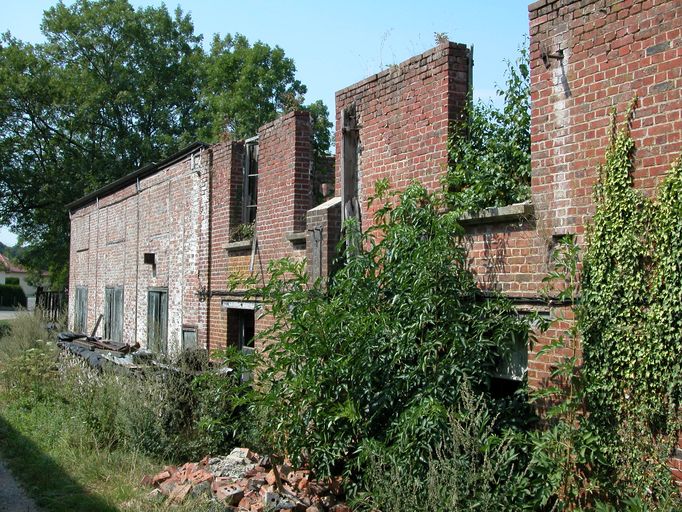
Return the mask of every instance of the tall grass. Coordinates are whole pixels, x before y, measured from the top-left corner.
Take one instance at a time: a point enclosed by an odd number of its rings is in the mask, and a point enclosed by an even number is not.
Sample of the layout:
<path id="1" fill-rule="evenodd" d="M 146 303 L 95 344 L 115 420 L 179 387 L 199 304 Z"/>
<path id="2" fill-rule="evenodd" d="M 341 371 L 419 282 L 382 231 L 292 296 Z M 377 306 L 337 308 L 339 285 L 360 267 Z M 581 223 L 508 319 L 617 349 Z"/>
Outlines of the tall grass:
<path id="1" fill-rule="evenodd" d="M 150 490 L 138 485 L 143 475 L 156 472 L 161 465 L 189 460 L 195 460 L 233 440 L 229 433 L 236 429 L 227 428 L 235 413 L 231 397 L 242 392 L 241 384 L 228 377 L 208 377 L 201 379 L 182 371 L 151 371 L 135 374 L 95 370 L 87 366 L 82 359 L 60 352 L 51 340 L 55 333 L 47 329 L 41 317 L 23 312 L 11 324 L 11 331 L 0 338 L 0 453 L 40 506 L 53 511 L 89 510 L 162 510 L 163 505 L 146 497 Z M 209 510 L 211 506 L 207 498 L 194 498 L 177 510 Z M 210 436 L 202 426 L 206 424 L 226 426 Z M 188 362 L 185 357 L 184 366 L 207 363 Z"/>

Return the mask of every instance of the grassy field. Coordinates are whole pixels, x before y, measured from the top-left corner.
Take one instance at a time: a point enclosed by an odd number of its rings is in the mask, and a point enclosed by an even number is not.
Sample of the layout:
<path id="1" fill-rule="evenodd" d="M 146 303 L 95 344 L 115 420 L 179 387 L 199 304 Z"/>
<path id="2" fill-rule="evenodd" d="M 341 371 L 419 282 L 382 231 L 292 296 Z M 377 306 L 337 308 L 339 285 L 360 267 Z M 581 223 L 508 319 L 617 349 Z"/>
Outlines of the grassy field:
<path id="1" fill-rule="evenodd" d="M 152 489 L 139 485 L 144 474 L 156 473 L 168 462 L 144 455 L 127 443 L 104 444 L 93 434 L 92 427 L 72 406 L 68 399 L 68 390 L 61 389 L 51 374 L 55 372 L 55 349 L 45 342 L 52 337 L 27 315 L 12 321 L 12 332 L 0 338 L 0 455 L 29 494 L 45 511 L 148 511 L 168 509 L 168 505 L 148 496 Z M 206 499 L 194 498 L 179 506 L 173 506 L 173 510 L 211 510 L 212 506 Z M 19 336 L 19 329 L 25 335 Z"/>

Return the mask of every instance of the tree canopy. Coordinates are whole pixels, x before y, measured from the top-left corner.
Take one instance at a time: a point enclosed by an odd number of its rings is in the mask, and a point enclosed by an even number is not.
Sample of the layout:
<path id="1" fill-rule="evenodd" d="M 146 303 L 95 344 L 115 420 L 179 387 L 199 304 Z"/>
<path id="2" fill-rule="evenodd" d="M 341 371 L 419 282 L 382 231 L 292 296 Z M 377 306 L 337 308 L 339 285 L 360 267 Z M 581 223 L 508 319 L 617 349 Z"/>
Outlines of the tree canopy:
<path id="1" fill-rule="evenodd" d="M 296 66 L 280 47 L 258 42 L 251 44 L 242 34 L 215 36 L 208 53 L 201 47 L 202 36 L 195 33 L 191 17 L 178 8 L 171 14 L 165 6 L 134 9 L 126 0 L 80 0 L 69 6 L 60 3 L 44 12 L 41 28 L 46 42 L 38 44 L 25 43 L 6 33 L 0 37 L 0 222 L 9 226 L 29 245 L 22 262 L 35 268 L 50 269 L 56 282 L 64 282 L 68 253 L 69 216 L 63 205 L 194 140 L 216 141 L 225 131 L 236 137 L 254 135 L 259 127 L 287 110 L 302 107 L 306 87 L 295 78 Z M 330 122 L 317 123 L 319 130 L 329 130 Z M 316 134 L 316 139 L 329 140 L 329 135 Z"/>

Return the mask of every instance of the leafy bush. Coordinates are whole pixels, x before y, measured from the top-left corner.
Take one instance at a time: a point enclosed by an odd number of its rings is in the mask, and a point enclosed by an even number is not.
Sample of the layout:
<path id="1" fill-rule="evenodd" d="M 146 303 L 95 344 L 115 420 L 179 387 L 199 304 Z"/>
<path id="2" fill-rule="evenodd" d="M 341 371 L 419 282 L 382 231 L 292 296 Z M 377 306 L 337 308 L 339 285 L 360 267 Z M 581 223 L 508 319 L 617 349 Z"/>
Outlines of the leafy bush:
<path id="1" fill-rule="evenodd" d="M 519 58 L 513 63 L 508 63 L 505 88 L 496 91 L 505 101 L 501 109 L 492 103 L 476 102 L 471 101 L 455 124 L 449 147 L 451 164 L 444 182 L 448 189 L 448 202 L 450 207 L 459 211 L 474 210 L 492 206 L 501 206 L 527 200 L 530 196 L 530 82 L 528 50 L 521 48 Z"/>
<path id="2" fill-rule="evenodd" d="M 389 202 L 377 213 L 376 227 L 361 236 L 353 226 L 347 226 L 345 265 L 326 286 L 320 281 L 309 287 L 303 263 L 286 260 L 273 263 L 270 269 L 272 277 L 261 292 L 274 327 L 265 334 L 269 367 L 259 378 L 268 391 L 261 410 L 271 428 L 265 441 L 280 453 L 290 454 L 299 463 L 306 459 L 318 473 L 357 475 L 367 457 L 380 446 L 415 472 L 423 471 L 448 430 L 448 409 L 457 403 L 460 385 L 467 381 L 477 393 L 485 394 L 500 358 L 508 352 L 516 339 L 526 335 L 526 326 L 508 302 L 500 298 L 482 300 L 467 264 L 466 253 L 459 238 L 462 232 L 454 214 L 440 215 L 442 199 L 414 183 L 400 197 L 397 206 Z"/>
<path id="3" fill-rule="evenodd" d="M 24 291 L 20 286 L 5 284 L 0 284 L 0 307 L 21 307 L 25 308 L 27 305 L 27 300 Z"/>
<path id="4" fill-rule="evenodd" d="M 480 510 L 535 510 L 530 494 L 531 484 L 526 474 L 524 458 L 520 449 L 523 445 L 511 430 L 496 434 L 497 419 L 492 415 L 484 397 L 476 396 L 465 383 L 460 389 L 458 402 L 449 415 L 449 424 L 445 441 L 428 463 L 426 478 L 416 478 L 410 468 L 401 461 L 389 455 L 383 458 L 379 456 L 371 459 L 366 477 L 368 489 L 366 495 L 357 504 L 359 508 L 392 512 L 408 510 L 418 510 L 428 512 Z"/>
<path id="5" fill-rule="evenodd" d="M 7 285 L 18 286 L 20 285 L 20 281 L 18 277 L 5 277 L 5 284 Z"/>

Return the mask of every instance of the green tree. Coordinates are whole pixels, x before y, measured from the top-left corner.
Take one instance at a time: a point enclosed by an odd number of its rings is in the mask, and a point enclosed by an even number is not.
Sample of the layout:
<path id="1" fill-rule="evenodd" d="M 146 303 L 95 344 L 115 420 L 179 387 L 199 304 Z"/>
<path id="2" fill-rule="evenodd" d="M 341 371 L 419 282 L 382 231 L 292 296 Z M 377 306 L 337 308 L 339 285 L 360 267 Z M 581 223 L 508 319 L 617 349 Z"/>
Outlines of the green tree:
<path id="1" fill-rule="evenodd" d="M 201 48 L 201 36 L 195 34 L 190 16 L 177 9 L 171 14 L 164 6 L 135 9 L 125 0 L 80 0 L 69 6 L 61 3 L 45 11 L 41 27 L 47 41 L 32 46 L 6 34 L 0 38 L 0 222 L 9 226 L 30 246 L 21 258 L 27 266 L 52 270 L 52 277 L 65 282 L 68 253 L 69 220 L 64 205 L 139 167 L 171 153 L 192 140 L 216 141 L 226 129 L 241 137 L 255 134 L 258 127 L 287 109 L 299 106 L 306 88 L 295 78 L 295 64 L 281 49 L 258 42 L 252 45 L 241 35 L 216 37 L 208 55 Z"/>
<path id="2" fill-rule="evenodd" d="M 279 113 L 299 107 L 302 103 L 307 88 L 295 78 L 295 66 L 293 60 L 285 56 L 284 52 L 278 45 L 273 48 L 259 41 L 251 45 L 242 34 L 231 35 L 223 37 L 215 36 L 205 62 L 205 74 L 201 97 L 206 107 L 205 114 L 211 122 L 200 133 L 207 139 L 214 138 L 217 133 L 229 132 L 239 139 L 255 135 L 260 126 L 276 118 Z"/>

